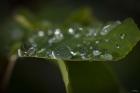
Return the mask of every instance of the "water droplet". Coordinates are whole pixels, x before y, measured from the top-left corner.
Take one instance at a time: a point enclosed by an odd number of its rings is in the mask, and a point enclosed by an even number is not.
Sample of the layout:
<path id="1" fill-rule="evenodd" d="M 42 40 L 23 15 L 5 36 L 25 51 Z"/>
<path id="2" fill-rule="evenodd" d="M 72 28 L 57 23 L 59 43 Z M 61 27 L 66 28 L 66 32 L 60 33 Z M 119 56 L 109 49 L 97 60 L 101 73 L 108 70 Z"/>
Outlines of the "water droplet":
<path id="1" fill-rule="evenodd" d="M 124 39 L 126 35 L 127 34 L 121 34 L 121 37 L 119 38 Z"/>
<path id="2" fill-rule="evenodd" d="M 82 31 L 84 29 L 82 27 L 78 27 L 80 28 L 78 29 Z"/>
<path id="3" fill-rule="evenodd" d="M 109 42 L 109 39 L 105 39 L 105 42 Z"/>
<path id="4" fill-rule="evenodd" d="M 119 21 L 114 22 L 119 25 L 120 23 L 121 25 L 121 21 L 117 20 Z"/>
<path id="5" fill-rule="evenodd" d="M 32 56 L 35 54 L 36 49 L 37 48 L 33 46 L 31 47 L 25 52 L 24 53 L 25 55 Z"/>
<path id="6" fill-rule="evenodd" d="M 53 59 L 57 59 L 56 58 L 54 51 L 52 51 L 51 56 Z"/>
<path id="7" fill-rule="evenodd" d="M 97 31 L 96 33 L 95 29 L 89 29 L 89 31 L 86 36 L 97 36 Z"/>
<path id="8" fill-rule="evenodd" d="M 76 52 L 70 51 L 70 53 L 74 56 L 78 55 L 77 54 Z"/>
<path id="9" fill-rule="evenodd" d="M 34 43 L 34 38 L 30 37 L 32 38 L 28 38 L 30 39 L 28 40 L 30 43 Z"/>
<path id="10" fill-rule="evenodd" d="M 113 29 L 120 24 L 121 24 L 120 21 L 117 21 L 113 23 L 108 25 L 104 26 L 100 33 L 100 35 L 104 36 L 105 35 L 106 35 Z"/>
<path id="11" fill-rule="evenodd" d="M 74 36 L 75 38 L 79 38 L 80 36 L 80 34 L 75 34 Z"/>
<path id="12" fill-rule="evenodd" d="M 93 47 L 91 45 L 89 49 L 93 49 Z"/>
<path id="13" fill-rule="evenodd" d="M 50 38 L 48 41 L 48 42 L 51 46 L 52 43 L 55 43 L 61 41 L 63 39 L 63 35 L 60 30 L 60 29 L 57 28 L 54 33 L 54 37 Z"/>
<path id="14" fill-rule="evenodd" d="M 82 53 L 80 54 L 82 59 L 86 60 L 87 59 L 86 54 Z"/>
<path id="15" fill-rule="evenodd" d="M 43 31 L 39 31 L 38 34 L 39 37 L 43 37 L 44 36 L 44 32 Z"/>
<path id="16" fill-rule="evenodd" d="M 57 40 L 53 37 L 54 38 L 50 38 L 48 41 L 48 42 L 50 45 L 56 41 Z"/>
<path id="17" fill-rule="evenodd" d="M 112 25 L 108 25 L 104 27 L 103 28 L 100 33 L 100 35 L 107 35 L 110 31 L 111 30 L 110 27 Z"/>
<path id="18" fill-rule="evenodd" d="M 43 48 L 38 51 L 37 52 L 37 53 L 41 53 L 45 51 L 45 48 Z"/>
<path id="19" fill-rule="evenodd" d="M 101 42 L 97 40 L 97 41 L 94 42 L 97 44 L 99 44 Z"/>
<path id="20" fill-rule="evenodd" d="M 77 47 L 81 47 L 81 44 L 77 44 Z"/>
<path id="21" fill-rule="evenodd" d="M 62 40 L 63 39 L 63 35 L 60 30 L 61 29 L 56 29 L 54 35 L 55 33 L 55 38 L 58 40 Z"/>
<path id="22" fill-rule="evenodd" d="M 100 55 L 102 53 L 98 50 L 93 50 L 93 55 L 96 56 Z"/>
<path id="23" fill-rule="evenodd" d="M 72 35 L 75 33 L 73 28 L 69 28 L 68 30 L 69 34 L 73 34 Z"/>
<path id="24" fill-rule="evenodd" d="M 56 35 L 62 34 L 61 33 L 61 32 L 59 28 L 57 28 L 54 33 Z"/>
<path id="25" fill-rule="evenodd" d="M 120 47 L 117 43 L 116 48 L 120 48 Z"/>
<path id="26" fill-rule="evenodd" d="M 111 54 L 107 53 L 106 54 L 99 56 L 102 58 L 100 59 L 107 60 L 112 60 L 113 58 L 113 56 Z"/>
<path id="27" fill-rule="evenodd" d="M 21 57 L 22 56 L 21 49 L 18 49 L 18 56 Z"/>

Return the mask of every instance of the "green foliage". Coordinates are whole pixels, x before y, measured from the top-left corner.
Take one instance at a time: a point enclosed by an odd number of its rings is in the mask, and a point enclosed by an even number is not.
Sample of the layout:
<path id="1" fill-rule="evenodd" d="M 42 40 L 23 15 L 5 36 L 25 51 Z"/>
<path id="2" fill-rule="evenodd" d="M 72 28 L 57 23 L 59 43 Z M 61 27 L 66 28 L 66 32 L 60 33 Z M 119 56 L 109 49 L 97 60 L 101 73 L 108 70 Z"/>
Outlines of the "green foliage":
<path id="1" fill-rule="evenodd" d="M 132 49 L 140 39 L 140 34 L 139 30 L 132 19 L 128 18 L 123 22 L 118 21 L 109 23 L 104 26 L 103 25 L 95 26 L 90 26 L 74 25 L 58 27 L 44 30 L 38 30 L 33 32 L 33 33 L 25 42 L 20 51 L 19 54 L 24 57 L 28 56 L 33 57 L 43 57 L 49 59 L 53 58 L 52 59 L 73 60 L 79 60 L 100 61 L 108 61 L 119 60 L 125 57 Z"/>

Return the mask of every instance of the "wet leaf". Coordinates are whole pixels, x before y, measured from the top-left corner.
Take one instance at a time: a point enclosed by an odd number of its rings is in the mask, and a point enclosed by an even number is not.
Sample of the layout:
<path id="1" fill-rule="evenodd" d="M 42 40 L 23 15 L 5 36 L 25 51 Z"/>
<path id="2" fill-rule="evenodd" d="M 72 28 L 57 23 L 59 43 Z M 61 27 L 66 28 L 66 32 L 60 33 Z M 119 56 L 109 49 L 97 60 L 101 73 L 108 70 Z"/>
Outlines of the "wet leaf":
<path id="1" fill-rule="evenodd" d="M 84 26 L 76 24 L 73 25 L 61 26 L 54 28 L 43 30 L 39 29 L 39 30 L 33 32 L 32 34 L 23 45 L 21 49 L 19 49 L 19 52 L 20 56 L 25 57 L 27 56 L 32 57 L 38 57 L 50 59 L 54 59 L 71 60 L 71 61 L 78 60 L 100 61 L 108 61 L 119 60 L 125 57 L 132 49 L 140 39 L 140 34 L 139 30 L 136 25 L 132 19 L 129 18 L 127 19 L 121 23 L 120 21 L 112 22 L 102 25 L 102 24 L 94 26 L 95 25 L 89 26 Z"/>

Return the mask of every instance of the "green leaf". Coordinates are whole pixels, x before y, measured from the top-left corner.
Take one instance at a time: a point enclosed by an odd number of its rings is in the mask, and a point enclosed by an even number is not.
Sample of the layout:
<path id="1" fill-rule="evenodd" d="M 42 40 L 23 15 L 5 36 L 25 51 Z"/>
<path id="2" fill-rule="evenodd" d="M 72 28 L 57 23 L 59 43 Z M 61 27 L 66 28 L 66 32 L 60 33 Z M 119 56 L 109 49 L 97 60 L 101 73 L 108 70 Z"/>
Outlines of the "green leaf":
<path id="1" fill-rule="evenodd" d="M 65 63 L 68 69 L 69 77 L 69 86 L 68 88 L 70 89 L 68 93 L 120 93 L 120 88 L 119 83 L 117 79 L 114 75 L 114 73 L 112 73 L 112 71 L 109 66 L 109 65 L 102 62 L 79 62 L 81 61 L 74 62 L 69 61 L 65 62 Z"/>
<path id="2" fill-rule="evenodd" d="M 66 22 L 71 24 L 78 23 L 79 23 L 85 26 L 86 25 L 90 25 L 95 22 L 97 22 L 97 19 L 93 16 L 93 12 L 92 12 L 91 8 L 85 7 L 86 8 L 82 8 L 75 10 L 77 11 L 72 12 L 71 14 L 66 21 Z"/>
<path id="3" fill-rule="evenodd" d="M 125 57 L 132 49 L 140 39 L 140 32 L 138 28 L 134 22 L 131 18 L 128 18 L 121 23 L 120 21 L 112 22 L 103 25 L 103 24 L 94 25 L 90 26 L 84 26 L 76 24 L 72 25 L 62 26 L 52 28 L 44 30 L 38 30 L 34 32 L 33 33 L 27 40 L 19 51 L 19 55 L 25 57 L 25 56 L 30 57 L 38 57 L 50 59 L 58 59 L 75 61 L 77 60 L 81 61 L 86 60 L 93 61 L 114 61 L 119 60 Z"/>

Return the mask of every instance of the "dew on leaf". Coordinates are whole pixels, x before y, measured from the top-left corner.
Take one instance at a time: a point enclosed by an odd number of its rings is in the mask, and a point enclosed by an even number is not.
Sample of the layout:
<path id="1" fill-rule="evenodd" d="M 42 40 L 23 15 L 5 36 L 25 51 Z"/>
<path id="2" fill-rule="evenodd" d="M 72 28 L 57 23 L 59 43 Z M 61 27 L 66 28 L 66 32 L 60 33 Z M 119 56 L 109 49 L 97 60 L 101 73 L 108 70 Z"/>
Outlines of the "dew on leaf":
<path id="1" fill-rule="evenodd" d="M 77 47 L 81 47 L 81 44 L 77 44 Z"/>
<path id="2" fill-rule="evenodd" d="M 56 42 L 56 40 L 53 36 L 53 38 L 50 38 L 48 41 L 49 44 L 52 45 L 52 43 Z"/>
<path id="3" fill-rule="evenodd" d="M 77 28 L 81 31 L 84 29 L 81 27 Z"/>
<path id="4" fill-rule="evenodd" d="M 105 39 L 105 42 L 109 42 L 109 39 Z"/>
<path id="5" fill-rule="evenodd" d="M 18 49 L 18 56 L 22 56 L 22 54 L 21 49 Z"/>
<path id="6" fill-rule="evenodd" d="M 51 46 L 53 42 L 54 43 L 61 41 L 63 39 L 63 35 L 60 30 L 61 29 L 56 29 L 54 33 L 54 36 L 48 40 L 48 42 Z"/>
<path id="7" fill-rule="evenodd" d="M 89 49 L 93 49 L 92 45 L 91 47 L 90 45 Z"/>
<path id="8" fill-rule="evenodd" d="M 96 56 L 101 55 L 99 54 L 103 53 L 98 50 L 93 50 L 93 55 Z"/>
<path id="9" fill-rule="evenodd" d="M 45 48 L 43 48 L 38 51 L 37 52 L 37 53 L 41 53 L 45 51 Z"/>
<path id="10" fill-rule="evenodd" d="M 51 56 L 53 59 L 57 59 L 56 58 L 54 51 L 51 52 Z"/>
<path id="11" fill-rule="evenodd" d="M 110 25 L 108 25 L 104 27 L 103 28 L 100 33 L 100 35 L 106 35 L 110 32 L 111 28 L 110 30 Z"/>
<path id="12" fill-rule="evenodd" d="M 79 38 L 80 36 L 80 34 L 75 34 L 74 36 L 75 38 Z"/>
<path id="13" fill-rule="evenodd" d="M 33 56 L 31 55 L 35 54 L 36 48 L 34 47 L 33 47 L 29 48 L 29 50 L 27 52 L 29 56 Z"/>
<path id="14" fill-rule="evenodd" d="M 38 31 L 38 35 L 39 37 L 43 37 L 45 35 L 44 32 L 45 31 Z"/>
<path id="15" fill-rule="evenodd" d="M 73 34 L 71 35 L 75 34 L 74 29 L 73 28 L 69 28 L 68 30 L 69 34 Z"/>
<path id="16" fill-rule="evenodd" d="M 101 42 L 97 40 L 97 41 L 94 42 L 97 44 L 99 44 Z"/>
<path id="17" fill-rule="evenodd" d="M 123 39 L 125 39 L 126 34 L 121 34 L 120 38 Z"/>
<path id="18" fill-rule="evenodd" d="M 119 21 L 117 21 L 112 24 L 107 25 L 103 27 L 100 33 L 101 36 L 102 34 L 102 36 L 106 35 L 113 29 L 120 24 L 122 23 Z"/>
<path id="19" fill-rule="evenodd" d="M 55 30 L 54 34 L 57 35 L 61 34 L 60 29 L 59 28 L 55 29 Z"/>
<path id="20" fill-rule="evenodd" d="M 91 28 L 89 29 L 88 30 L 88 34 L 87 32 L 86 36 L 97 36 L 97 31 L 96 33 L 95 29 Z"/>
<path id="21" fill-rule="evenodd" d="M 36 32 L 31 33 L 31 37 L 30 35 L 27 39 L 27 43 L 29 43 L 29 46 L 24 45 L 23 49 L 20 50 L 19 48 L 17 51 L 19 56 L 32 56 L 41 57 L 52 58 L 54 59 L 59 58 L 63 60 L 77 59 L 84 60 L 86 59 L 91 60 L 99 60 L 103 61 L 117 59 L 117 58 L 114 54 L 118 54 L 122 53 L 122 55 L 126 56 L 126 52 L 120 50 L 121 47 L 121 50 L 125 49 L 130 51 L 130 50 L 139 39 L 138 37 L 134 37 L 139 35 L 139 33 L 135 32 L 135 28 L 129 29 L 126 28 L 127 24 L 122 23 L 124 26 L 118 26 L 118 28 L 114 29 L 117 25 L 122 24 L 118 21 L 117 21 L 113 23 L 111 23 L 103 27 L 102 24 L 97 25 L 97 27 L 95 26 L 89 25 L 91 26 L 85 26 L 81 27 L 76 25 L 69 27 L 69 26 L 64 28 L 63 30 L 65 30 L 67 31 L 62 31 L 62 29 L 59 28 L 53 28 L 46 30 L 48 31 L 43 31 L 41 30 L 36 33 Z M 132 38 L 131 38 L 134 42 L 133 43 L 131 46 L 129 44 L 130 40 L 129 38 L 127 42 L 124 41 L 119 39 L 125 39 L 128 34 L 136 35 Z M 109 50 L 104 52 L 105 48 Z M 121 41 L 123 41 L 124 45 L 122 45 Z M 122 58 L 121 55 L 118 58 Z M 129 45 L 131 47 L 129 47 L 126 45 Z M 130 28 L 131 28 L 131 26 L 127 27 Z M 128 31 L 129 32 L 124 32 L 124 31 Z M 113 52 L 113 53 L 112 55 L 111 52 Z M 68 45 L 68 47 L 65 46 Z M 118 39 L 117 37 L 118 35 Z"/>
<path id="22" fill-rule="evenodd" d="M 121 47 L 117 44 L 116 43 L 116 48 L 120 48 Z"/>
<path id="23" fill-rule="evenodd" d="M 72 51 L 69 52 L 73 55 L 71 56 L 76 56 L 78 54 L 76 52 Z"/>
<path id="24" fill-rule="evenodd" d="M 54 33 L 55 35 L 56 40 L 62 40 L 63 39 L 63 35 L 60 30 L 61 29 L 56 29 Z"/>
<path id="25" fill-rule="evenodd" d="M 87 59 L 86 54 L 82 53 L 80 54 L 82 59 L 85 60 Z"/>
<path id="26" fill-rule="evenodd" d="M 99 56 L 102 58 L 100 59 L 107 60 L 112 60 L 113 58 L 114 57 L 110 54 L 108 53 L 104 53 L 106 54 Z"/>

